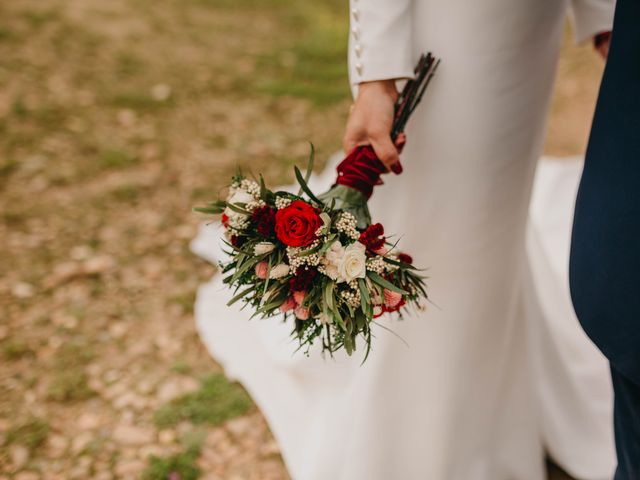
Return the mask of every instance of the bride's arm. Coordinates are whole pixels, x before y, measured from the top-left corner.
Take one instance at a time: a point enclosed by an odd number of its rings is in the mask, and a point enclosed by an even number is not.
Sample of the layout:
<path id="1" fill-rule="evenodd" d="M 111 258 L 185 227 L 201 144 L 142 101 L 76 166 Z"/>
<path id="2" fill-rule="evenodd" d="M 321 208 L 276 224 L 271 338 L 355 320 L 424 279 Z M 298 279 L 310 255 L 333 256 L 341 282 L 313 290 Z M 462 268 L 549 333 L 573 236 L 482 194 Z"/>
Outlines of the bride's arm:
<path id="1" fill-rule="evenodd" d="M 387 168 L 397 173 L 401 172 L 398 150 L 391 140 L 390 133 L 393 120 L 394 104 L 397 96 L 395 80 L 413 77 L 414 59 L 412 55 L 411 12 L 412 0 L 350 0 L 349 73 L 351 83 L 354 88 L 355 102 L 343 137 L 343 147 L 346 153 L 359 145 L 370 144 L 379 158 Z M 399 138 L 398 145 L 402 144 L 404 138 Z"/>
<path id="2" fill-rule="evenodd" d="M 613 23 L 613 18 L 615 6 L 615 0 L 571 0 L 571 7 L 576 38 L 580 44 L 603 32 L 611 31 Z"/>
<path id="3" fill-rule="evenodd" d="M 350 0 L 349 69 L 349 74 L 352 85 L 370 81 L 403 78 L 412 77 L 415 60 L 412 56 L 411 9 L 412 0 Z"/>

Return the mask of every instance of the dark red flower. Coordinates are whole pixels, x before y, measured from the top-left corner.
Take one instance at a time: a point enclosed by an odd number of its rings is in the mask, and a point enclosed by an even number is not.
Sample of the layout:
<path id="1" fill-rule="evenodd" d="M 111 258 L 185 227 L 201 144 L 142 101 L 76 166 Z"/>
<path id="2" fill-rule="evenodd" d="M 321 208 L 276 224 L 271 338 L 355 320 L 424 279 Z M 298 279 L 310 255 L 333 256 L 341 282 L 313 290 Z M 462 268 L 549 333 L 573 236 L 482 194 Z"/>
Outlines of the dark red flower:
<path id="1" fill-rule="evenodd" d="M 243 237 L 236 235 L 232 235 L 230 238 L 230 242 L 233 246 L 237 247 L 241 247 L 245 242 L 246 241 L 245 237 Z"/>
<path id="2" fill-rule="evenodd" d="M 359 241 L 366 246 L 368 250 L 376 252 L 380 250 L 384 245 L 385 241 L 384 232 L 383 224 L 377 223 L 368 226 L 361 234 L 359 238 Z"/>
<path id="3" fill-rule="evenodd" d="M 276 212 L 275 219 L 275 230 L 277 238 L 287 246 L 296 247 L 306 246 L 313 242 L 316 238 L 316 232 L 322 224 L 318 209 L 307 203 L 301 200 L 295 200 L 288 206 Z"/>
<path id="4" fill-rule="evenodd" d="M 314 268 L 299 268 L 296 273 L 296 275 L 289 280 L 289 287 L 291 292 L 307 291 L 311 285 L 317 274 L 317 270 Z"/>
<path id="5" fill-rule="evenodd" d="M 251 218 L 259 234 L 268 239 L 274 235 L 275 221 L 275 217 L 276 213 L 274 209 L 268 206 L 263 206 L 255 209 L 252 214 Z"/>
<path id="6" fill-rule="evenodd" d="M 413 263 L 413 259 L 409 254 L 403 253 L 399 253 L 398 256 L 398 260 L 402 262 L 407 264 L 411 264 Z"/>

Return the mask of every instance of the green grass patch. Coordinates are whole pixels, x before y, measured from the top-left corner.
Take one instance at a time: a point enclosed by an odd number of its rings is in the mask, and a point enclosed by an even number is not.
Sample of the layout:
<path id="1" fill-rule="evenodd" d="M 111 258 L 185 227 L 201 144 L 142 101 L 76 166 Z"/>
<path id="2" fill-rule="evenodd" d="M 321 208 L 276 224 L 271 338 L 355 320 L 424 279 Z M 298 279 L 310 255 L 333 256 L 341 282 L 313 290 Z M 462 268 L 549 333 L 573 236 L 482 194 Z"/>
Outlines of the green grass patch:
<path id="1" fill-rule="evenodd" d="M 188 363 L 187 362 L 182 360 L 178 360 L 171 365 L 171 371 L 179 374 L 186 375 L 190 374 L 193 370 L 192 366 Z"/>
<path id="2" fill-rule="evenodd" d="M 165 428 L 173 426 L 182 421 L 189 421 L 195 424 L 205 424 L 218 425 L 229 419 L 245 414 L 252 406 L 252 402 L 246 393 L 239 385 L 230 382 L 220 373 L 210 375 L 204 378 L 198 391 L 185 395 L 174 400 L 159 409 L 154 416 L 154 421 L 159 428 Z"/>
<path id="3" fill-rule="evenodd" d="M 128 108 L 139 112 L 152 111 L 174 106 L 173 95 L 166 100 L 157 100 L 153 98 L 150 92 L 138 91 L 128 91 L 115 94 L 111 99 L 110 104 L 119 108 Z"/>
<path id="4" fill-rule="evenodd" d="M 149 465 L 143 474 L 143 480 L 165 480 L 169 478 L 178 478 L 181 480 L 194 480 L 200 477 L 201 472 L 196 463 L 201 451 L 206 435 L 206 431 L 202 430 L 196 430 L 186 433 L 181 440 L 183 451 L 167 457 L 150 456 Z"/>
<path id="5" fill-rule="evenodd" d="M 86 364 L 94 358 L 95 354 L 91 346 L 84 342 L 78 341 L 71 341 L 60 348 L 56 355 L 54 363 L 55 369 L 52 376 L 53 377 L 48 389 L 47 396 L 49 400 L 65 403 L 80 401 L 88 399 L 96 394 L 88 385 L 88 377 L 85 371 Z"/>
<path id="6" fill-rule="evenodd" d="M 115 201 L 126 203 L 134 204 L 138 201 L 142 194 L 142 190 L 139 186 L 132 184 L 125 184 L 119 186 L 112 190 L 110 194 Z"/>
<path id="7" fill-rule="evenodd" d="M 100 153 L 99 160 L 100 165 L 103 169 L 122 168 L 133 166 L 139 163 L 139 157 L 126 150 L 113 148 L 115 149 L 108 149 L 104 150 Z"/>
<path id="8" fill-rule="evenodd" d="M 3 355 L 6 360 L 11 361 L 15 361 L 25 357 L 32 356 L 34 355 L 34 351 L 30 348 L 26 341 L 17 338 L 15 339 L 10 339 L 3 344 L 2 349 Z"/>
<path id="9" fill-rule="evenodd" d="M 9 445 L 14 444 L 20 444 L 32 451 L 43 445 L 47 438 L 50 430 L 49 424 L 43 419 L 36 417 L 32 417 L 24 421 L 9 428 L 6 434 L 5 444 Z"/>
<path id="10" fill-rule="evenodd" d="M 302 23 L 307 23 L 306 28 L 300 28 L 305 33 L 297 34 L 297 41 L 288 43 L 258 58 L 258 67 L 263 74 L 257 76 L 257 86 L 260 92 L 276 97 L 286 95 L 307 99 L 311 101 L 318 107 L 332 105 L 349 97 L 348 74 L 346 65 L 347 51 L 348 27 L 346 12 L 338 14 L 325 6 L 324 10 L 319 6 L 310 12 L 302 15 Z"/>

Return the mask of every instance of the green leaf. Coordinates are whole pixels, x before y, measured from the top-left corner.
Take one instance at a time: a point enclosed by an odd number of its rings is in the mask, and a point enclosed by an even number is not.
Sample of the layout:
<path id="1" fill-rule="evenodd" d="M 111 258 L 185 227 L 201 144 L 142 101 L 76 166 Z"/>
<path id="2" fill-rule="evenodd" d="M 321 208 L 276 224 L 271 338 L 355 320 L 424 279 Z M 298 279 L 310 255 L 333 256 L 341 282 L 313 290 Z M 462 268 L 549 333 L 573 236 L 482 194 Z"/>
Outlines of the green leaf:
<path id="1" fill-rule="evenodd" d="M 252 214 L 248 211 L 237 205 L 247 205 L 243 203 L 235 204 L 227 203 L 227 207 L 236 212 L 248 216 Z"/>
<path id="2" fill-rule="evenodd" d="M 367 275 L 373 282 L 389 290 L 399 293 L 404 294 L 408 294 L 408 292 L 394 285 L 376 273 L 369 271 Z"/>
<path id="3" fill-rule="evenodd" d="M 310 189 L 297 166 L 295 166 L 294 169 L 297 181 L 300 185 L 302 191 L 303 191 L 308 195 L 310 199 L 317 203 L 318 205 L 323 206 L 323 202 L 316 197 Z"/>
<path id="4" fill-rule="evenodd" d="M 232 305 L 242 298 L 255 289 L 255 285 L 253 285 L 242 291 L 236 295 L 230 300 L 227 302 L 227 306 L 231 306 Z"/>
<path id="5" fill-rule="evenodd" d="M 224 208 L 217 207 L 213 206 L 209 207 L 194 207 L 192 210 L 195 212 L 206 214 L 219 214 L 223 212 Z"/>
<path id="6" fill-rule="evenodd" d="M 304 184 L 306 185 L 308 182 L 312 173 L 315 156 L 315 149 L 313 143 L 309 142 L 311 150 L 304 178 Z M 303 188 L 301 183 L 301 187 L 297 194 L 299 196 L 303 195 L 302 194 Z"/>
<path id="7" fill-rule="evenodd" d="M 369 293 L 364 279 L 360 278 L 358 279 L 359 291 L 360 289 L 361 305 L 362 311 L 365 315 L 369 315 L 371 310 L 371 301 Z"/>

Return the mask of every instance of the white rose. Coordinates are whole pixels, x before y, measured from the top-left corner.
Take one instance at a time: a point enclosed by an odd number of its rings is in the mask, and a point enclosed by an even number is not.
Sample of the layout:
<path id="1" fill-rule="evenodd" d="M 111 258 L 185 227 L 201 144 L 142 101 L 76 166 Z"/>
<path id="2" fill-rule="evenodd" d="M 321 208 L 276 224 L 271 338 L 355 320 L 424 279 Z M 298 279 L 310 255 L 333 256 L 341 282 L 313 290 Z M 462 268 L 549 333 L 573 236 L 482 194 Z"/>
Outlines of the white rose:
<path id="1" fill-rule="evenodd" d="M 271 268 L 269 276 L 270 279 L 276 279 L 281 278 L 289 274 L 290 268 L 289 266 L 283 263 L 281 263 L 272 268 Z"/>
<path id="2" fill-rule="evenodd" d="M 345 281 L 349 282 L 357 278 L 365 278 L 366 274 L 366 246 L 359 242 L 356 242 L 345 248 L 341 263 L 339 264 L 338 269 L 340 277 Z"/>
<path id="3" fill-rule="evenodd" d="M 254 246 L 254 254 L 257 255 L 261 255 L 269 253 L 275 249 L 275 245 L 273 243 L 269 242 L 260 242 Z"/>
<path id="4" fill-rule="evenodd" d="M 228 223 L 231 228 L 240 229 L 244 228 L 246 224 L 247 215 L 235 211 L 228 207 L 224 211 L 228 218 Z M 227 199 L 227 203 L 235 205 L 239 203 L 248 203 L 254 200 L 253 196 L 244 190 L 240 189 L 236 189 Z"/>

